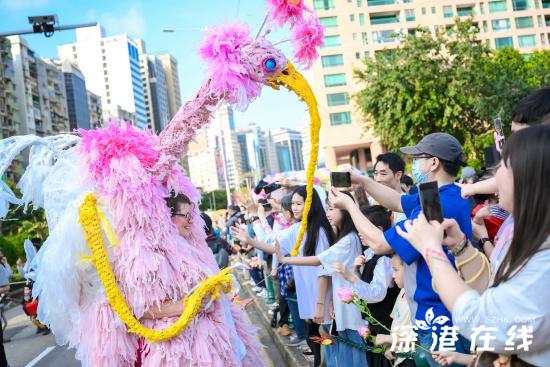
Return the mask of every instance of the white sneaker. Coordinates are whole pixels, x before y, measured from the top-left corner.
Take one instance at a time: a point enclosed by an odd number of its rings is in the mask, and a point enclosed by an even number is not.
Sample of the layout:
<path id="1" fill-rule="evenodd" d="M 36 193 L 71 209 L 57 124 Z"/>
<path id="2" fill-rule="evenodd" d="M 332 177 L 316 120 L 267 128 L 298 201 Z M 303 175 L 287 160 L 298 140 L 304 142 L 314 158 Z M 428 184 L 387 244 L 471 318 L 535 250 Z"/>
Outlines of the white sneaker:
<path id="1" fill-rule="evenodd" d="M 267 298 L 267 291 L 264 289 L 262 289 L 258 294 L 257 292 L 257 296 L 265 298 Z"/>

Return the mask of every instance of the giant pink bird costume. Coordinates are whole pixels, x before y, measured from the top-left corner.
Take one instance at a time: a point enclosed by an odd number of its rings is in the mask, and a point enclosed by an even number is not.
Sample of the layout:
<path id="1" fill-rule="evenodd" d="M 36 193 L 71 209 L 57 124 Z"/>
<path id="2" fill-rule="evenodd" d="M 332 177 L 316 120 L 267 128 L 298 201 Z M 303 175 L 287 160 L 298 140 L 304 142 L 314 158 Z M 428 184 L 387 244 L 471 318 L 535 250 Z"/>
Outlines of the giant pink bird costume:
<path id="1" fill-rule="evenodd" d="M 254 327 L 246 320 L 242 310 L 225 295 L 216 298 L 210 307 L 201 310 L 180 333 L 163 342 L 148 340 L 141 337 L 119 317 L 106 291 L 109 287 L 98 274 L 100 267 L 92 252 L 79 210 L 86 197 L 92 193 L 97 200 L 97 212 L 102 224 L 101 240 L 106 243 L 107 265 L 111 269 L 119 291 L 133 315 L 145 327 L 156 330 L 165 328 L 176 322 L 177 318 L 141 319 L 145 312 L 167 301 L 179 302 L 191 294 L 204 281 L 219 271 L 205 240 L 202 220 L 195 219 L 189 239 L 181 238 L 171 220 L 171 213 L 164 200 L 172 193 L 183 193 L 197 204 L 201 197 L 178 162 L 198 130 L 210 121 L 211 113 L 223 99 L 243 110 L 259 94 L 263 85 L 276 87 L 304 81 L 284 55 L 260 33 L 254 38 L 245 24 L 236 23 L 211 29 L 206 33 L 199 52 L 207 67 L 207 77 L 194 98 L 184 104 L 158 137 L 151 132 L 139 130 L 124 122 L 95 130 L 79 130 L 80 136 L 64 135 L 42 138 L 34 136 L 17 136 L 0 141 L 0 176 L 4 173 L 17 154 L 30 145 L 29 164 L 18 184 L 23 196 L 18 199 L 4 183 L 0 188 L 0 217 L 5 216 L 10 203 L 45 208 L 50 234 L 33 262 L 36 273 L 33 295 L 39 298 L 38 319 L 51 327 L 58 344 L 76 348 L 76 357 L 87 367 L 132 367 L 136 363 L 138 344 L 143 347 L 142 366 L 260 366 L 265 363 Z M 317 56 L 316 47 L 322 44 L 323 31 L 317 19 L 301 0 L 269 0 L 268 26 L 290 24 L 296 61 L 310 66 Z M 195 204 L 194 218 L 201 218 Z"/>

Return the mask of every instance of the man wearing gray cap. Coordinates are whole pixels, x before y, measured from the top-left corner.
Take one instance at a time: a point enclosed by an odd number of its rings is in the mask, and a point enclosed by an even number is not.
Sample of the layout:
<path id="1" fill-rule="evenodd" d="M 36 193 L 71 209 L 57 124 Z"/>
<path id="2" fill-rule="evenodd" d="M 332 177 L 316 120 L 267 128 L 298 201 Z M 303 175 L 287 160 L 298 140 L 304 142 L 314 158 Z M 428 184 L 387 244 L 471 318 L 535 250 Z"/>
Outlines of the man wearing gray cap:
<path id="1" fill-rule="evenodd" d="M 364 217 L 354 203 L 333 189 L 330 198 L 332 204 L 349 212 L 360 234 L 366 238 L 369 245 L 375 253 L 380 255 L 395 252 L 402 258 L 405 264 L 405 292 L 411 311 L 417 321 L 419 343 L 426 348 L 438 349 L 438 340 L 433 340 L 432 333 L 441 335 L 442 328 L 452 326 L 452 317 L 433 288 L 430 270 L 422 255 L 406 240 L 397 233 L 396 226 L 404 230 L 404 221 L 397 223 L 395 227 L 383 232 Z M 461 197 L 460 188 L 454 183 L 459 170 L 463 163 L 462 147 L 456 138 L 446 133 L 434 133 L 426 136 L 415 146 L 401 148 L 401 152 L 412 156 L 412 174 L 417 183 L 437 180 L 443 217 L 455 219 L 469 240 L 472 236 L 469 202 Z M 352 174 L 352 182 L 361 185 L 376 201 L 390 210 L 404 212 L 408 220 L 416 219 L 422 210 L 418 194 L 401 195 L 393 190 L 367 177 Z M 446 253 L 453 264 L 455 257 L 459 262 L 472 255 L 472 251 L 477 251 L 465 241 Z M 474 278 L 478 270 L 482 268 L 481 259 L 476 259 L 460 269 L 466 280 Z M 461 337 L 456 337 L 454 345 L 457 351 L 469 353 L 469 342 Z M 487 274 L 483 273 L 470 284 L 482 290 L 481 282 L 488 281 Z M 431 366 L 438 366 L 437 362 L 428 357 Z"/>

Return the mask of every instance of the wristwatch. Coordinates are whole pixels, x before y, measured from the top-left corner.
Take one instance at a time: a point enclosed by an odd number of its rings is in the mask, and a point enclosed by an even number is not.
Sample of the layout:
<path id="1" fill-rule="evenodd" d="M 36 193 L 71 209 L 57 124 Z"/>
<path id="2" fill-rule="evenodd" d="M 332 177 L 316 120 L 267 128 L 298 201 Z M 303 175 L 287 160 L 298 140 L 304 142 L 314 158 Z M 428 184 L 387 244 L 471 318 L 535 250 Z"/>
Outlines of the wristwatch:
<path id="1" fill-rule="evenodd" d="M 484 245 L 487 241 L 488 242 L 492 244 L 492 241 L 488 238 L 480 238 L 478 242 L 478 245 L 482 250 Z"/>

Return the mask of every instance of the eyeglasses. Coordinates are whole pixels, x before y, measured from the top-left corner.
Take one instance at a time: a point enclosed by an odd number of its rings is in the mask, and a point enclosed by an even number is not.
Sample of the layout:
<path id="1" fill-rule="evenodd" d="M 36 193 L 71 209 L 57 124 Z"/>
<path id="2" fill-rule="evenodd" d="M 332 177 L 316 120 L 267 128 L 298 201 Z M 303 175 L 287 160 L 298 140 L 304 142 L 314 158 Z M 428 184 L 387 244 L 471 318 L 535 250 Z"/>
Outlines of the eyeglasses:
<path id="1" fill-rule="evenodd" d="M 189 212 L 190 213 L 173 213 L 172 216 L 179 216 L 183 217 L 188 220 L 186 221 L 191 221 L 193 218 L 193 214 Z"/>

